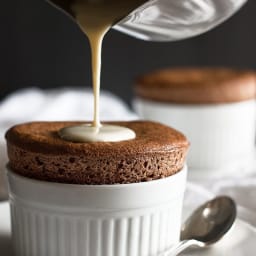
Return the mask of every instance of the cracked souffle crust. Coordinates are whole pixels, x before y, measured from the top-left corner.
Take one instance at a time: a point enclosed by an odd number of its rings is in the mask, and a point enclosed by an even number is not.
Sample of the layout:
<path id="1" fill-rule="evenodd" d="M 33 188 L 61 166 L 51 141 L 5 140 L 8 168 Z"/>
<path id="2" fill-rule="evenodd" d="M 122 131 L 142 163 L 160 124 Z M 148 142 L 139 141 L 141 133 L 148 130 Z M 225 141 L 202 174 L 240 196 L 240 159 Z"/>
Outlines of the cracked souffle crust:
<path id="1" fill-rule="evenodd" d="M 255 99 L 256 95 L 256 84 L 255 73 L 251 71 L 231 69 L 227 68 L 170 68 L 152 72 L 140 77 L 137 79 L 135 87 L 135 93 L 137 97 L 148 100 L 159 102 L 182 104 L 216 104 L 236 102 Z"/>
<path id="2" fill-rule="evenodd" d="M 83 124 L 80 122 L 34 122 L 17 125 L 8 130 L 6 134 L 7 145 L 9 161 L 9 165 L 13 171 L 23 176 L 46 181 L 63 183 L 78 184 L 120 184 L 133 183 L 154 180 L 170 176 L 178 172 L 183 168 L 189 144 L 185 136 L 179 132 L 173 129 L 158 123 L 143 121 L 134 121 L 132 122 L 112 122 L 107 124 L 114 124 L 127 127 L 135 131 L 136 135 L 136 139 L 119 142 L 108 142 L 76 143 L 65 141 L 58 136 L 58 131 L 63 127 Z"/>

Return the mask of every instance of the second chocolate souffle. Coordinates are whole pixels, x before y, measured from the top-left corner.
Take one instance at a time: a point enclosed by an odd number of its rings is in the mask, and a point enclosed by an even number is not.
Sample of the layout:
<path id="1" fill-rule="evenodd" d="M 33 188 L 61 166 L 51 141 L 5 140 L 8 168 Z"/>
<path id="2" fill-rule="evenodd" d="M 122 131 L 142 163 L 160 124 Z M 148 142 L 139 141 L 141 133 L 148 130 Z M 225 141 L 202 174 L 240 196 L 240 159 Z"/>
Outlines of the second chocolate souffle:
<path id="1" fill-rule="evenodd" d="M 232 175 L 243 175 L 241 169 L 252 160 L 255 150 L 256 118 L 256 107 L 255 103 L 256 85 L 255 74 L 251 71 L 226 68 L 171 68 L 150 73 L 138 78 L 135 85 L 135 107 L 138 114 L 143 118 L 158 121 L 168 125 L 171 125 L 185 134 L 191 142 L 191 149 L 188 156 L 188 164 L 191 170 L 190 174 L 194 177 L 200 179 L 205 176 L 221 177 Z"/>

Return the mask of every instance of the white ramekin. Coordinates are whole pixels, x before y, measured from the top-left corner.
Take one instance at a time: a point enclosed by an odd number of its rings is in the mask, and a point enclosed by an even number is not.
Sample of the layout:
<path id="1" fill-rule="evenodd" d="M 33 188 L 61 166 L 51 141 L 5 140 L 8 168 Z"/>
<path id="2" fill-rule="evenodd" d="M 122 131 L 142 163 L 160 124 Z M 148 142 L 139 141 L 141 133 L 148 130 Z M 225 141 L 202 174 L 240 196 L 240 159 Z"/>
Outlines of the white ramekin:
<path id="1" fill-rule="evenodd" d="M 191 147 L 188 156 L 188 165 L 190 172 L 190 176 L 195 178 L 212 177 L 218 177 L 241 175 L 254 169 L 252 168 L 245 168 L 246 165 L 250 166 L 249 162 L 253 161 L 255 153 L 256 117 L 256 100 L 250 100 L 236 103 L 208 105 L 189 105 L 162 103 L 145 100 L 138 98 L 134 102 L 134 106 L 137 113 L 144 119 L 158 121 L 177 129 L 185 134 L 191 143 Z"/>
<path id="2" fill-rule="evenodd" d="M 164 179 L 142 183 L 122 185 L 78 185 L 62 184 L 38 181 L 20 176 L 8 169 L 7 171 L 11 209 L 12 231 L 15 253 L 20 256 L 121 256 L 154 256 L 178 242 L 180 234 L 182 207 L 186 181 L 187 168 L 185 167 L 179 173 Z"/>

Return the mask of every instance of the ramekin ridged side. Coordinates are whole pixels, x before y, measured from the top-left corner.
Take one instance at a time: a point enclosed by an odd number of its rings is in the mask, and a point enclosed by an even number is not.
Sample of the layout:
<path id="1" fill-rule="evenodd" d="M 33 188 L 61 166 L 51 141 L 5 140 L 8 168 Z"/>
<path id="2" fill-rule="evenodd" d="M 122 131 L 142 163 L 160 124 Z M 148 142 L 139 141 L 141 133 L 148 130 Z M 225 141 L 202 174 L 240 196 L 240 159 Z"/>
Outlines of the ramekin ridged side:
<path id="1" fill-rule="evenodd" d="M 7 172 L 8 178 L 12 220 L 12 231 L 15 253 L 20 256 L 95 256 L 157 256 L 157 254 L 170 247 L 179 240 L 181 224 L 182 205 L 186 182 L 187 168 L 185 167 L 180 172 L 167 178 L 149 182 L 123 185 L 74 185 L 53 183 L 34 180 L 17 175 L 8 168 Z"/>

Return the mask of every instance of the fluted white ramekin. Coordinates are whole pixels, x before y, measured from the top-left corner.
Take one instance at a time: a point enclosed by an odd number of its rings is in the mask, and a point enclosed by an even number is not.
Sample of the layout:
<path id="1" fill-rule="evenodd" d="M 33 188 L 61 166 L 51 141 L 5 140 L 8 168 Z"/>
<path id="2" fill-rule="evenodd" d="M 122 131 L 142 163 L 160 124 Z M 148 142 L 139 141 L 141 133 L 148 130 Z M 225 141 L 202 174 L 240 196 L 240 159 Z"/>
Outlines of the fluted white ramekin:
<path id="1" fill-rule="evenodd" d="M 164 179 L 142 183 L 122 185 L 76 185 L 62 184 L 38 181 L 20 176 L 8 169 L 7 171 L 11 209 L 12 231 L 15 253 L 20 256 L 124 256 L 156 256 L 164 250 L 170 247 L 179 240 L 183 199 L 186 181 L 187 168 L 185 167 L 179 173 Z"/>
<path id="2" fill-rule="evenodd" d="M 156 102 L 137 98 L 134 103 L 136 112 L 144 119 L 158 121 L 177 129 L 185 134 L 191 143 L 190 151 L 188 155 L 188 166 L 190 170 L 190 175 L 195 178 L 212 177 L 218 178 L 231 175 L 244 175 L 244 172 L 253 170 L 244 166 L 254 159 L 255 151 L 256 117 L 256 100 L 250 100 L 236 103 L 222 104 L 196 105 L 173 104 Z"/>

